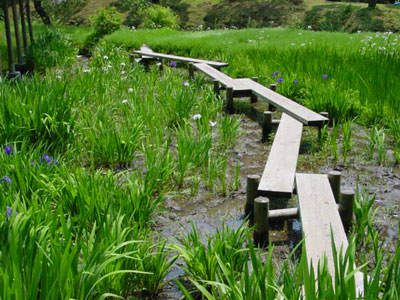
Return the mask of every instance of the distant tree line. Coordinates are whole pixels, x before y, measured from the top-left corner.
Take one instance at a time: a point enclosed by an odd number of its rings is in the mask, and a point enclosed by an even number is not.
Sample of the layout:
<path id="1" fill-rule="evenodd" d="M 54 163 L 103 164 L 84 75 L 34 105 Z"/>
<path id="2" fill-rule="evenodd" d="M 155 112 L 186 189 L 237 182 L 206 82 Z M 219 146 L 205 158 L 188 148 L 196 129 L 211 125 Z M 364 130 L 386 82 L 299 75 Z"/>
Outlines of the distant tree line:
<path id="1" fill-rule="evenodd" d="M 391 4 L 395 3 L 395 0 L 347 0 L 343 1 L 339 0 L 328 0 L 326 1 L 343 2 L 356 2 L 360 3 L 360 2 L 364 3 L 368 3 L 368 7 L 371 8 L 375 8 L 377 3 L 384 4 Z"/>

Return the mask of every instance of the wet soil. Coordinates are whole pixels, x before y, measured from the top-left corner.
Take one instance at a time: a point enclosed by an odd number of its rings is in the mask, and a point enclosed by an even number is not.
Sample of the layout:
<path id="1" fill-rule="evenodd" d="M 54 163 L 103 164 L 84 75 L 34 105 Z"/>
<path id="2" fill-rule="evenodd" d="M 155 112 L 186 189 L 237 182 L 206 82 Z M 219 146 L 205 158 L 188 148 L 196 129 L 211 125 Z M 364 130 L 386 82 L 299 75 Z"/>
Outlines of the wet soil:
<path id="1" fill-rule="evenodd" d="M 191 222 L 195 224 L 202 234 L 213 234 L 221 225 L 223 221 L 230 226 L 237 228 L 243 221 L 243 211 L 246 195 L 246 176 L 253 174 L 262 174 L 272 143 L 261 143 L 261 129 L 260 125 L 243 115 L 241 123 L 241 135 L 231 153 L 231 163 L 240 160 L 240 189 L 223 196 L 211 193 L 201 186 L 197 195 L 193 197 L 188 189 L 169 195 L 165 201 L 166 211 L 157 218 L 158 227 L 162 235 L 172 242 L 176 242 L 176 238 L 182 233 L 190 230 Z M 341 160 L 334 161 L 328 150 L 317 150 L 313 145 L 318 144 L 318 132 L 316 128 L 305 127 L 298 164 L 297 172 L 325 174 L 332 170 L 342 171 L 342 189 L 358 187 L 376 196 L 375 205 L 378 209 L 376 217 L 376 227 L 381 233 L 380 237 L 389 251 L 393 251 L 397 242 L 400 207 L 400 167 L 395 165 L 390 159 L 390 150 L 388 154 L 388 161 L 384 166 L 380 166 L 374 161 L 366 160 L 367 140 L 365 128 L 356 126 L 353 131 L 353 147 L 345 163 Z M 274 242 L 276 259 L 284 259 L 293 248 L 301 240 L 301 222 L 297 220 L 289 220 L 272 225 L 270 233 L 270 240 Z M 181 262 L 177 262 L 166 280 L 170 280 L 159 299 L 179 299 L 181 295 L 172 279 L 183 275 L 183 271 L 180 267 Z M 296 207 L 296 200 L 292 198 L 287 205 L 291 207 Z M 274 118 L 280 118 L 278 113 Z"/>

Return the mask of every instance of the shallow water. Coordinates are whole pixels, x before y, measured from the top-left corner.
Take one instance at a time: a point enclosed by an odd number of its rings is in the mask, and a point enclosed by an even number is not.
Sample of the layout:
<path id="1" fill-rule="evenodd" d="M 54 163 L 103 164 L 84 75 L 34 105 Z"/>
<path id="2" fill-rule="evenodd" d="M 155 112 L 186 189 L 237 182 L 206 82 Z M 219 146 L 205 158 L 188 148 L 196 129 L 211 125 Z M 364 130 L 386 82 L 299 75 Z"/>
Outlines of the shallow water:
<path id="1" fill-rule="evenodd" d="M 224 222 L 235 229 L 243 222 L 243 211 L 246 195 L 246 175 L 256 174 L 261 175 L 265 165 L 271 145 L 271 143 L 261 143 L 261 128 L 258 124 L 243 115 L 241 125 L 242 133 L 231 153 L 231 168 L 236 160 L 240 159 L 240 189 L 226 196 L 211 193 L 204 188 L 200 188 L 198 194 L 193 197 L 188 190 L 168 196 L 165 203 L 168 210 L 156 219 L 162 235 L 170 241 L 175 242 L 178 235 L 189 229 L 192 221 L 202 234 L 213 234 Z M 382 167 L 364 159 L 365 145 L 365 135 L 363 127 L 358 127 L 354 130 L 353 149 L 345 164 L 334 163 L 327 155 L 316 155 L 310 152 L 310 143 L 316 142 L 317 129 L 305 127 L 303 136 L 302 149 L 297 168 L 298 172 L 325 174 L 332 170 L 342 171 L 342 189 L 350 188 L 355 189 L 357 185 L 376 195 L 375 206 L 379 208 L 376 219 L 376 225 L 389 250 L 393 250 L 397 242 L 400 200 L 400 166 L 389 166 Z M 301 222 L 297 220 L 288 220 L 271 225 L 270 240 L 274 242 L 275 248 L 275 254 L 278 259 L 285 259 L 286 255 L 292 250 L 301 239 Z M 177 299 L 181 296 L 174 282 L 170 281 L 159 299 Z M 178 262 L 173 268 L 167 279 L 174 279 L 184 274 Z M 288 203 L 288 207 L 296 207 L 296 199 L 291 199 Z"/>

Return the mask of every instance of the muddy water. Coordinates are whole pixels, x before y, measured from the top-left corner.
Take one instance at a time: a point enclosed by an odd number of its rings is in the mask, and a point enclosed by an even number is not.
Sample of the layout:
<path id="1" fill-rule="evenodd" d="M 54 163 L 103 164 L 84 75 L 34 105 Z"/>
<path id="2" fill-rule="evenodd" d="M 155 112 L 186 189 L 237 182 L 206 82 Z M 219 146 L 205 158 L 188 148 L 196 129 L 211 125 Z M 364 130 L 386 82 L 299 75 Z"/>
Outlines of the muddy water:
<path id="1" fill-rule="evenodd" d="M 191 196 L 189 191 L 183 191 L 178 195 L 174 194 L 166 199 L 165 203 L 167 210 L 157 220 L 162 235 L 172 242 L 176 242 L 176 237 L 186 230 L 190 230 L 191 222 L 193 222 L 202 234 L 213 234 L 221 225 L 223 221 L 231 227 L 236 228 L 242 224 L 243 220 L 243 209 L 246 197 L 246 176 L 252 174 L 262 174 L 267 159 L 271 144 L 261 143 L 261 129 L 259 125 L 245 116 L 242 116 L 241 127 L 241 135 L 231 152 L 230 167 L 234 168 L 236 160 L 240 160 L 240 188 L 236 191 L 230 192 L 228 196 L 223 196 L 213 193 L 201 188 L 196 196 Z M 270 234 L 270 239 L 276 243 L 275 251 L 278 256 L 284 258 L 300 239 L 301 235 L 301 227 L 299 222 L 294 220 L 278 224 L 272 224 Z M 170 280 L 159 299 L 179 299 L 181 295 L 178 290 L 174 282 Z M 173 268 L 167 279 L 171 280 L 184 274 L 180 266 L 181 262 L 178 262 Z"/>
<path id="2" fill-rule="evenodd" d="M 196 196 L 191 196 L 189 191 L 183 191 L 178 195 L 171 196 L 166 199 L 166 212 L 157 220 L 160 226 L 161 234 L 172 242 L 176 241 L 176 237 L 186 230 L 190 230 L 191 222 L 195 224 L 201 233 L 212 234 L 219 228 L 224 220 L 229 225 L 236 228 L 243 222 L 243 209 L 245 201 L 246 177 L 251 174 L 262 174 L 270 149 L 271 143 L 261 144 L 261 129 L 259 125 L 245 116 L 242 116 L 241 128 L 243 132 L 231 153 L 232 168 L 238 158 L 240 162 L 240 189 L 224 197 L 201 188 Z M 390 150 L 388 154 L 388 160 L 385 166 L 380 166 L 375 162 L 366 160 L 367 142 L 365 131 L 362 127 L 356 127 L 353 132 L 353 147 L 346 162 L 336 162 L 326 153 L 311 153 L 311 144 L 317 142 L 317 131 L 313 128 L 305 128 L 303 138 L 297 171 L 309 173 L 313 172 L 323 174 L 333 170 L 342 171 L 342 189 L 359 187 L 376 196 L 375 205 L 378 209 L 375 225 L 380 232 L 380 236 L 389 250 L 393 250 L 397 241 L 400 208 L 400 168 L 390 161 Z M 274 241 L 276 256 L 283 259 L 301 238 L 301 223 L 297 220 L 292 220 L 273 225 L 270 234 L 270 239 Z M 172 280 L 167 285 L 161 299 L 178 299 L 181 295 Z M 168 279 L 174 279 L 184 274 L 180 266 L 181 262 L 177 262 L 169 275 Z M 292 207 L 296 206 L 296 200 L 291 200 L 288 205 Z M 341 146 L 341 140 L 337 143 Z"/>

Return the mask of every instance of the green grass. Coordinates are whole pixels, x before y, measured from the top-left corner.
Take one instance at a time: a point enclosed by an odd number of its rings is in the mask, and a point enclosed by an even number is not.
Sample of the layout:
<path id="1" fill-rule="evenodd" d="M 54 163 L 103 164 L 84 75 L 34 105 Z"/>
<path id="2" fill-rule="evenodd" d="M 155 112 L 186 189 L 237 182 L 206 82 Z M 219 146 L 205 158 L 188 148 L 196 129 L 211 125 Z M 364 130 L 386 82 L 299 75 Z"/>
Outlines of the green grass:
<path id="1" fill-rule="evenodd" d="M 388 118 L 396 116 L 399 107 L 387 107 L 399 103 L 386 98 L 379 102 L 370 98 L 364 100 L 360 97 L 377 91 L 393 78 L 379 79 L 372 68 L 378 65 L 390 76 L 395 76 L 397 56 L 382 55 L 372 49 L 360 54 L 360 41 L 370 34 L 350 35 L 336 34 L 326 39 L 327 34 L 292 30 L 266 30 L 220 31 L 190 33 L 164 30 L 156 31 L 118 31 L 95 50 L 93 57 L 83 63 L 76 62 L 76 51 L 71 43 L 51 42 L 42 52 L 50 51 L 53 55 L 33 55 L 33 59 L 43 66 L 42 71 L 25 77 L 20 81 L 2 81 L 0 87 L 0 236 L 0 291 L 2 299 L 102 299 L 116 297 L 139 299 L 154 297 L 161 292 L 174 262 L 179 258 L 185 261 L 185 277 L 190 285 L 178 284 L 188 300 L 193 297 L 188 290 L 210 299 L 273 299 L 278 295 L 291 299 L 302 299 L 303 285 L 306 299 L 355 299 L 354 275 L 351 271 L 355 260 L 364 273 L 366 293 L 370 299 L 397 299 L 400 289 L 400 250 L 389 254 L 382 249 L 374 225 L 373 199 L 364 194 L 359 194 L 354 208 L 356 217 L 349 248 L 346 254 L 337 249 L 334 282 L 324 266 L 317 270 L 308 270 L 305 254 L 298 262 L 293 254 L 281 266 L 274 266 L 272 246 L 267 254 L 262 254 L 245 242 L 250 240 L 250 230 L 243 224 L 237 231 L 225 225 L 213 236 L 206 237 L 206 246 L 195 226 L 171 245 L 154 232 L 154 217 L 162 211 L 166 193 L 190 189 L 193 199 L 201 189 L 223 196 L 239 186 L 228 182 L 227 174 L 239 174 L 239 166 L 228 165 L 229 154 L 240 132 L 240 119 L 224 113 L 222 101 L 205 85 L 201 77 L 188 83 L 186 74 L 167 67 L 161 74 L 155 65 L 147 74 L 140 65 L 131 63 L 128 53 L 119 45 L 126 43 L 135 48 L 145 42 L 157 50 L 180 54 L 228 61 L 232 64 L 227 71 L 233 76 L 259 76 L 264 84 L 277 81 L 271 74 L 279 70 L 284 82 L 278 90 L 312 107 L 327 108 L 337 120 L 359 112 L 364 121 L 379 119 L 368 114 L 370 109 Z M 375 132 L 372 149 L 377 151 L 377 161 L 384 163 L 386 131 Z M 371 80 L 371 88 L 364 92 L 351 75 L 357 67 L 366 77 L 362 81 Z M 389 89 L 380 91 L 380 95 L 397 95 L 398 86 L 388 84 Z M 389 130 L 397 137 L 399 125 L 397 119 L 389 124 Z M 65 27 L 72 37 L 85 29 Z M 332 148 L 338 153 L 337 134 L 331 137 Z M 304 38 L 313 41 L 311 45 L 297 46 Z M 351 144 L 351 126 L 347 133 L 348 150 Z M 364 250 L 356 256 L 355 245 Z M 327 103 L 320 101 L 325 98 L 335 100 Z M 318 274 L 318 281 L 313 281 L 313 273 Z M 299 85 L 293 85 L 293 79 L 299 79 Z M 250 255 L 253 272 L 248 267 Z M 328 79 L 322 79 L 322 74 L 328 74 Z M 355 86 L 349 89 L 347 80 Z"/>
<path id="2" fill-rule="evenodd" d="M 258 76 L 262 84 L 276 83 L 277 78 L 271 75 L 278 70 L 285 83 L 278 85 L 278 91 L 296 100 L 317 111 L 329 111 L 332 118 L 341 119 L 360 117 L 359 122 L 372 123 L 381 122 L 388 127 L 391 121 L 399 118 L 400 104 L 398 96 L 400 77 L 398 71 L 400 64 L 398 35 L 368 33 L 354 34 L 314 32 L 299 29 L 270 29 L 222 30 L 194 32 L 185 32 L 169 30 L 141 30 L 135 31 L 123 29 L 107 37 L 106 41 L 119 46 L 136 49 L 145 43 L 156 51 L 207 59 L 220 59 L 231 64 L 225 71 L 233 77 L 247 77 Z M 68 32 L 75 36 L 72 28 L 67 28 Z M 329 75 L 327 80 L 321 79 L 324 74 Z M 295 79 L 300 80 L 296 87 L 293 83 Z"/>
<path id="3" fill-rule="evenodd" d="M 184 85 L 185 76 L 168 69 L 162 75 L 156 70 L 146 74 L 141 66 L 131 64 L 127 52 L 114 47 L 99 48 L 86 67 L 76 63 L 76 51 L 67 43 L 56 43 L 61 49 L 51 51 L 65 54 L 65 60 L 49 64 L 44 62 L 44 70 L 20 81 L 2 81 L 0 88 L 1 101 L 0 108 L 0 289 L 2 299 L 102 299 L 114 295 L 142 298 L 160 293 L 176 256 L 168 250 L 164 239 L 155 235 L 151 230 L 154 215 L 162 209 L 165 192 L 189 187 L 193 177 L 199 178 L 199 185 L 206 187 L 208 183 L 200 176 L 207 173 L 212 156 L 227 157 L 227 151 L 235 137 L 231 132 L 229 138 L 217 129 L 227 117 L 222 111 L 222 105 L 209 88 L 203 88 L 200 81 Z M 225 182 L 226 169 L 216 169 L 215 185 L 209 188 L 211 192 L 219 193 L 219 182 Z M 199 114 L 201 118 L 196 121 L 192 117 Z M 208 121 L 217 122 L 213 128 Z M 185 142 L 181 148 L 181 137 Z"/>

